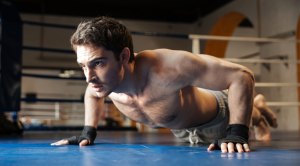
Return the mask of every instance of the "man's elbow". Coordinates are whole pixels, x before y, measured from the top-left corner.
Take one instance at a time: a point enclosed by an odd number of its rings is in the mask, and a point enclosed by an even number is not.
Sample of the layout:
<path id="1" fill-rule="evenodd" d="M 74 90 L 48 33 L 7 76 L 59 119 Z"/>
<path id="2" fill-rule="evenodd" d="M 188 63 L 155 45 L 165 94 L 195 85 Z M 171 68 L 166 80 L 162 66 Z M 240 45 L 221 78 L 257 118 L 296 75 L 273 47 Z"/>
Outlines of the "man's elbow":
<path id="1" fill-rule="evenodd" d="M 247 84 L 253 88 L 254 88 L 255 81 L 255 77 L 253 72 L 251 70 L 247 69 L 243 69 L 241 72 L 241 77 L 244 83 Z"/>

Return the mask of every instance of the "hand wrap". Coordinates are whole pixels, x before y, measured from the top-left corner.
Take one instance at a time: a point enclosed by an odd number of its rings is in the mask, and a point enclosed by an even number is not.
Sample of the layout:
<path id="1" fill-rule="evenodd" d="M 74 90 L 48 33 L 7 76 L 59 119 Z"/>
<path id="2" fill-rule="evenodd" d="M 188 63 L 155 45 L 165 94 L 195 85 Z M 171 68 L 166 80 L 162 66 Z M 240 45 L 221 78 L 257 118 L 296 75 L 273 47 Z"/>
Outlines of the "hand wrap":
<path id="1" fill-rule="evenodd" d="M 95 139 L 97 135 L 97 129 L 93 127 L 89 126 L 84 126 L 84 127 L 80 136 L 79 137 L 77 136 L 73 136 L 66 139 L 69 143 L 69 144 L 73 145 L 77 145 L 83 140 L 87 140 L 89 141 L 89 145 L 93 144 Z"/>
<path id="2" fill-rule="evenodd" d="M 232 124 L 228 126 L 226 132 L 227 132 L 226 137 L 215 141 L 214 144 L 220 148 L 222 143 L 230 143 L 228 142 L 235 143 L 233 144 L 239 143 L 243 145 L 244 144 L 248 144 L 249 133 L 249 129 L 246 125 L 238 124 Z"/>

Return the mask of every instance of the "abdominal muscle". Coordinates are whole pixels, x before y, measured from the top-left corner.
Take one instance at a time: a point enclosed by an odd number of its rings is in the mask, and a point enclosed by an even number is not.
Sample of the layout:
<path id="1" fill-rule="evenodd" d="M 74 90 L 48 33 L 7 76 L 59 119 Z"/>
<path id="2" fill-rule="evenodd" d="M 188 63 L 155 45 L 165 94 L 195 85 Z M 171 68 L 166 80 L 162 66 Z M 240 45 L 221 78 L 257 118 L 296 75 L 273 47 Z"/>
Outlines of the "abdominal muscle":
<path id="1" fill-rule="evenodd" d="M 164 127 L 172 129 L 178 129 L 194 127 L 202 124 L 207 122 L 211 120 L 215 117 L 217 112 L 216 110 L 217 106 L 215 97 L 210 93 L 204 90 L 199 89 L 191 87 L 187 87 L 182 89 L 176 93 L 172 95 L 167 95 L 172 97 L 157 96 L 153 96 L 153 99 L 146 96 L 142 96 L 138 99 L 135 99 L 128 96 L 126 100 L 121 100 L 121 98 L 116 98 L 115 96 L 111 98 L 117 108 L 125 115 L 129 118 L 135 121 L 143 123 L 152 127 Z M 158 97 L 161 100 L 157 100 Z"/>

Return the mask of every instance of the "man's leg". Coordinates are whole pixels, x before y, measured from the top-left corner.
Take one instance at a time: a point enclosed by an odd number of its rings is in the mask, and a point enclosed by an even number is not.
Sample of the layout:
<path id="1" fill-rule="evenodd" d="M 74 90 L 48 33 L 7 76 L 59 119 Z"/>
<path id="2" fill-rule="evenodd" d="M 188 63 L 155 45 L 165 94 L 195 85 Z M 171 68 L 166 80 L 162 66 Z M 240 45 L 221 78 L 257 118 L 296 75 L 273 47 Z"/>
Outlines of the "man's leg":
<path id="1" fill-rule="evenodd" d="M 262 141 L 270 141 L 271 139 L 271 134 L 269 126 L 266 120 L 262 115 L 259 110 L 255 107 L 253 109 L 252 116 L 252 120 L 251 131 L 254 136 L 255 140 Z"/>
<path id="2" fill-rule="evenodd" d="M 271 136 L 270 127 L 276 128 L 278 126 L 277 121 L 277 119 L 275 113 L 267 106 L 265 97 L 261 94 L 257 94 L 254 98 L 254 104 L 252 115 L 252 126 L 254 131 L 255 139 L 261 141 L 267 141 L 271 140 Z"/>
<path id="3" fill-rule="evenodd" d="M 274 112 L 267 106 L 265 97 L 261 94 L 257 94 L 254 98 L 254 108 L 255 106 L 266 119 L 270 126 L 274 128 L 277 128 L 278 124 L 277 123 L 277 118 Z"/>

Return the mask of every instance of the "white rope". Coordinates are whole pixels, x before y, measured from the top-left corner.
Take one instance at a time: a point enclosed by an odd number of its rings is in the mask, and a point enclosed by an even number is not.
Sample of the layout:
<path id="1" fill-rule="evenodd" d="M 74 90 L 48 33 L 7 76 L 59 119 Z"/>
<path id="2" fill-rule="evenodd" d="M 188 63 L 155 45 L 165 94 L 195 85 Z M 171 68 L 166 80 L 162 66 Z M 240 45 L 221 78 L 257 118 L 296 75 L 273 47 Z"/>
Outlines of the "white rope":
<path id="1" fill-rule="evenodd" d="M 255 82 L 255 87 L 299 87 L 300 85 L 299 83 L 278 83 L 272 82 L 274 83 L 261 82 L 257 82 L 256 84 Z"/>
<path id="2" fill-rule="evenodd" d="M 300 40 L 288 39 L 270 38 L 252 37 L 247 37 L 229 36 L 220 36 L 208 35 L 204 35 L 190 34 L 189 37 L 190 39 L 194 39 L 215 40 L 232 41 L 250 42 L 266 43 L 267 42 L 288 42 L 299 43 L 300 41 Z"/>
<path id="3" fill-rule="evenodd" d="M 300 106 L 300 103 L 298 102 L 267 102 L 267 105 L 270 106 L 280 106 L 291 107 Z"/>
<path id="4" fill-rule="evenodd" d="M 272 59 L 246 59 L 230 58 L 224 58 L 225 60 L 236 63 L 261 63 L 278 64 L 300 64 L 300 61 L 298 60 L 288 60 Z"/>

